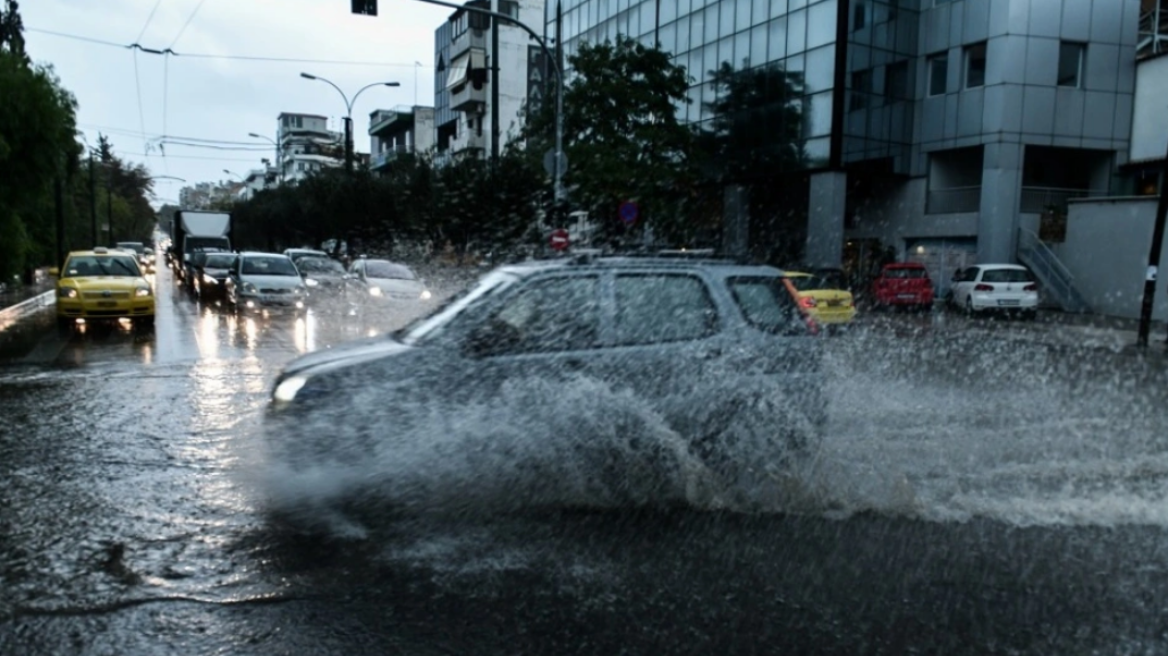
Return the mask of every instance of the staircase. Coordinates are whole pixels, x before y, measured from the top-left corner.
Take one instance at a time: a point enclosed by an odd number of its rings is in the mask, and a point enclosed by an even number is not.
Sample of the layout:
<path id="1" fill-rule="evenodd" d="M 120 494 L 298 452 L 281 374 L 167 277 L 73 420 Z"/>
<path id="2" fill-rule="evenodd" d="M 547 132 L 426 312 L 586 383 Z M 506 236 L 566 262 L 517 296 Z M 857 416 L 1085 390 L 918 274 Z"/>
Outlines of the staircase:
<path id="1" fill-rule="evenodd" d="M 1075 287 L 1073 275 L 1046 244 L 1032 231 L 1024 228 L 1019 230 L 1018 247 L 1017 251 L 1018 259 L 1034 273 L 1042 285 L 1046 301 L 1052 301 L 1063 310 L 1070 313 L 1089 313 L 1091 309 L 1086 301 Z"/>
<path id="2" fill-rule="evenodd" d="M 1168 52 L 1168 0 L 1142 0 L 1138 32 L 1137 56 L 1142 58 Z"/>

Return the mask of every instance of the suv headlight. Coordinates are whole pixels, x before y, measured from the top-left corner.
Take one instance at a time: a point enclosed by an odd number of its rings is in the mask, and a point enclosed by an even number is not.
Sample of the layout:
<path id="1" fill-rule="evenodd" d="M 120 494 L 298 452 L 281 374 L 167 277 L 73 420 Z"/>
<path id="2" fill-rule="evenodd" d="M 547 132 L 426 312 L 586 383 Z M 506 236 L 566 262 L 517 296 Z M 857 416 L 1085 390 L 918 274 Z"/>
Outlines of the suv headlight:
<path id="1" fill-rule="evenodd" d="M 79 293 L 76 288 L 66 287 L 58 288 L 58 296 L 61 298 L 66 298 L 70 299 L 79 297 Z"/>
<path id="2" fill-rule="evenodd" d="M 146 297 L 151 295 L 151 289 L 148 287 L 139 287 L 135 289 L 135 297 Z"/>
<path id="3" fill-rule="evenodd" d="M 273 392 L 273 399 L 278 402 L 289 403 L 293 401 L 300 390 L 307 383 L 307 378 L 300 376 L 291 376 L 278 384 Z"/>

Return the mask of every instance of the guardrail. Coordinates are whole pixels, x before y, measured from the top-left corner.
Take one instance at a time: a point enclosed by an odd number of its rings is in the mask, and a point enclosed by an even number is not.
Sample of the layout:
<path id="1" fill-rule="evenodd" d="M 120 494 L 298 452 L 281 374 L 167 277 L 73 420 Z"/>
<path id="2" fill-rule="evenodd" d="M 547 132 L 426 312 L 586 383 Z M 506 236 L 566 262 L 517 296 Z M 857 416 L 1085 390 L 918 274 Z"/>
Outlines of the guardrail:
<path id="1" fill-rule="evenodd" d="M 1041 213 L 1052 208 L 1062 212 L 1066 212 L 1069 200 L 1107 194 L 1105 190 L 1022 186 L 1020 197 L 1020 211 L 1024 213 Z"/>

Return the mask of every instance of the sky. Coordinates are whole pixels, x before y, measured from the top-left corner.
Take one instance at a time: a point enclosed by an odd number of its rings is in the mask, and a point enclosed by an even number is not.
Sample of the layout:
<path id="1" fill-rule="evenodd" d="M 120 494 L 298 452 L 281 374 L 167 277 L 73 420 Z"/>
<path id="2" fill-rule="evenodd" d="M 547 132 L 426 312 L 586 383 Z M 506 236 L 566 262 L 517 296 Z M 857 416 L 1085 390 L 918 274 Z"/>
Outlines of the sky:
<path id="1" fill-rule="evenodd" d="M 433 105 L 434 32 L 453 10 L 412 0 L 380 0 L 378 17 L 351 15 L 350 0 L 20 0 L 19 7 L 24 22 L 27 54 L 38 64 L 51 64 L 64 87 L 77 97 L 79 138 L 96 147 L 99 132 L 108 135 L 119 158 L 145 165 L 155 178 L 156 204 L 176 202 L 182 186 L 235 179 L 262 165 L 261 158 L 275 159 L 272 143 L 248 137 L 250 132 L 276 139 L 277 117 L 283 111 L 329 116 L 332 129 L 340 131 L 346 110 L 341 94 L 325 83 L 300 78 L 301 71 L 331 80 L 350 97 L 365 84 L 399 81 L 400 88 L 376 86 L 363 92 L 353 105 L 355 149 L 369 152 L 368 113 L 401 105 Z M 158 143 L 164 137 L 242 143 L 217 145 L 228 150 Z M 153 50 L 171 49 L 177 56 L 149 54 L 125 46 L 136 43 Z M 236 57 L 290 58 L 317 62 L 260 61 Z"/>

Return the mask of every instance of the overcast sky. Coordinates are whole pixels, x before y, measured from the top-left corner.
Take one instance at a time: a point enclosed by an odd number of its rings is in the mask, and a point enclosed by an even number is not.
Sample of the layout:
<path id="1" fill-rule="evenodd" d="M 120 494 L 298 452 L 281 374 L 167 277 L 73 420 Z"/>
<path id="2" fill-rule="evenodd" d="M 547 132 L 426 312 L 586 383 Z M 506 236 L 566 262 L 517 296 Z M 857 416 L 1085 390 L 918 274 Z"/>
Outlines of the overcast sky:
<path id="1" fill-rule="evenodd" d="M 299 78 L 301 70 L 330 79 L 350 96 L 365 84 L 383 81 L 400 81 L 400 88 L 375 87 L 363 92 L 353 107 L 356 150 L 368 152 L 368 114 L 375 109 L 414 104 L 433 105 L 433 33 L 452 10 L 411 0 L 380 0 L 378 18 L 351 15 L 348 0 L 24 0 L 20 1 L 28 52 L 34 61 L 53 65 L 63 85 L 77 97 L 79 128 L 93 146 L 100 131 L 109 136 L 121 158 L 145 164 L 153 174 L 183 177 L 187 183 L 161 179 L 154 185 L 157 197 L 174 202 L 183 184 L 231 179 L 224 169 L 244 175 L 265 157 L 274 158 L 274 150 L 234 151 L 166 144 L 164 157 L 157 145 L 161 136 L 267 144 L 246 136 L 252 132 L 276 138 L 276 116 L 284 111 L 330 116 L 330 126 L 339 131 L 346 108 L 340 94 L 325 83 Z M 165 57 L 36 31 L 46 30 L 124 45 L 136 43 L 157 50 L 172 49 L 178 56 Z M 258 61 L 225 57 L 264 57 L 375 63 L 371 65 Z"/>

